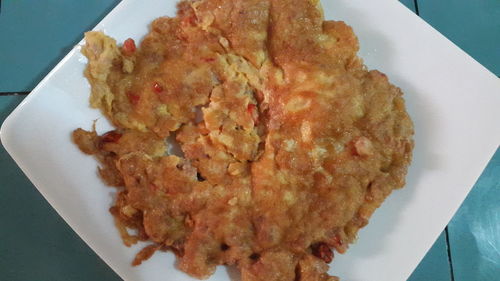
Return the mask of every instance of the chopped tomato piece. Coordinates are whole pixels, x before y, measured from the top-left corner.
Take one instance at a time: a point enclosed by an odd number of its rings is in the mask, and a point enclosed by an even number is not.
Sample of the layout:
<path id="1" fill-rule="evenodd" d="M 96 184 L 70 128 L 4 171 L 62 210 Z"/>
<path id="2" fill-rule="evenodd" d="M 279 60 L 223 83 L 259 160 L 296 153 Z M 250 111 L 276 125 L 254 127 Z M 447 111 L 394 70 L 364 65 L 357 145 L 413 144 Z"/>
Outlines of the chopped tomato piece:
<path id="1" fill-rule="evenodd" d="M 333 252 L 329 246 L 325 243 L 323 242 L 319 242 L 321 243 L 314 244 L 312 247 L 312 254 L 321 259 L 326 263 L 330 263 L 333 259 Z"/>
<path id="2" fill-rule="evenodd" d="M 335 247 L 339 247 L 343 245 L 343 242 L 341 236 L 340 238 L 340 234 L 339 236 L 338 234 L 334 236 L 333 239 L 332 238 Z"/>
<path id="3" fill-rule="evenodd" d="M 254 104 L 248 104 L 247 111 L 251 116 L 253 120 L 255 125 L 259 124 L 258 123 L 258 115 L 257 106 Z"/>
<path id="4" fill-rule="evenodd" d="M 123 53 L 126 55 L 131 55 L 136 51 L 136 47 L 135 42 L 132 38 L 129 38 L 125 40 L 123 46 Z"/>
<path id="5" fill-rule="evenodd" d="M 102 143 L 117 143 L 120 139 L 122 136 L 122 134 L 114 130 L 112 131 L 110 131 L 102 135 L 101 140 Z"/>
<path id="6" fill-rule="evenodd" d="M 262 102 L 264 99 L 264 95 L 262 91 L 256 91 L 255 93 L 255 97 L 258 102 Z"/>
<path id="7" fill-rule="evenodd" d="M 195 15 L 189 15 L 191 16 L 184 17 L 181 22 L 184 25 L 195 25 L 197 19 Z"/>
<path id="8" fill-rule="evenodd" d="M 210 132 L 204 123 L 205 122 L 202 122 L 197 125 L 198 127 L 199 133 L 203 135 L 208 135 Z"/>
<path id="9" fill-rule="evenodd" d="M 153 183 L 150 183 L 149 187 L 151 191 L 155 191 L 159 190 L 158 186 Z"/>

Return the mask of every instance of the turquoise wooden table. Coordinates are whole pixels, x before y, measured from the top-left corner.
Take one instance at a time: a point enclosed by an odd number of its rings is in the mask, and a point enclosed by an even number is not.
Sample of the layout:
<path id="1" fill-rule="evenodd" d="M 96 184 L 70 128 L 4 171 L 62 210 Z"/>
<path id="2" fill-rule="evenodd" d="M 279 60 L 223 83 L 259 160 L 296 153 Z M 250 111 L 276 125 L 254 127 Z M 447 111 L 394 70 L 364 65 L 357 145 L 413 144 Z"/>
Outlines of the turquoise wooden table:
<path id="1" fill-rule="evenodd" d="M 4 149 L 0 146 L 0 280 L 16 281 L 121 280 L 118 276 L 98 258 L 55 212 L 10 158 Z M 82 37 L 82 32 L 91 28 L 120 1 L 116 0 L 36 0 L 0 0 L 0 123 L 11 112 L 47 73 Z M 500 281 L 500 149 L 494 156 L 459 210 L 409 279 L 413 281 Z M 404 4 L 498 76 L 500 72 L 500 0 L 401 0 Z"/>

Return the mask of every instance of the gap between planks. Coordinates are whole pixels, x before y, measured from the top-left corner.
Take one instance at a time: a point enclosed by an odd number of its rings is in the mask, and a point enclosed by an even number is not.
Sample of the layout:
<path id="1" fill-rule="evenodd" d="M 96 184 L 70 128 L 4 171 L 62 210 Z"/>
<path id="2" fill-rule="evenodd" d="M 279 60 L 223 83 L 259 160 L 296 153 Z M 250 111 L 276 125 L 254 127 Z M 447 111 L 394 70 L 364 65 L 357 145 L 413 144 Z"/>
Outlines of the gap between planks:
<path id="1" fill-rule="evenodd" d="M 0 92 L 0 96 L 14 96 L 23 95 L 27 95 L 31 92 L 30 91 L 27 91 L 23 92 Z"/>

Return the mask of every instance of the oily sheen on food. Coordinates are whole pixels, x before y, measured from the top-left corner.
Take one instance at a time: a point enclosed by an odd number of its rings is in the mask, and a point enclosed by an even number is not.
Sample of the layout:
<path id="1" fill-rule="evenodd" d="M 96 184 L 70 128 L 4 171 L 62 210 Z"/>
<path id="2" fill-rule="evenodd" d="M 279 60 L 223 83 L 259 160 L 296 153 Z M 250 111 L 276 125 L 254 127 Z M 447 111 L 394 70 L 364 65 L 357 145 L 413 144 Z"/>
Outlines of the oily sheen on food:
<path id="1" fill-rule="evenodd" d="M 358 41 L 351 27 L 340 21 L 324 20 L 319 1 L 309 0 L 194 0 L 179 2 L 177 16 L 158 18 L 151 23 L 148 33 L 138 45 L 131 38 L 120 44 L 99 31 L 86 32 L 83 54 L 89 59 L 85 74 L 91 86 L 90 105 L 101 110 L 116 128 L 100 135 L 94 130 L 75 129 L 72 139 L 84 153 L 94 155 L 99 162 L 99 173 L 104 182 L 117 188 L 117 198 L 110 210 L 126 246 L 141 241 L 151 242 L 136 257 L 132 264 L 137 265 L 159 250 L 171 250 L 177 255 L 179 269 L 196 278 L 208 278 L 218 265 L 234 266 L 240 271 L 242 281 L 338 280 L 326 272 L 335 252 L 344 253 L 375 210 L 393 190 L 403 186 L 413 150 L 413 125 L 406 111 L 401 90 L 390 83 L 388 77 L 379 71 L 367 69 L 357 55 Z M 178 144 L 182 153 L 173 153 Z"/>

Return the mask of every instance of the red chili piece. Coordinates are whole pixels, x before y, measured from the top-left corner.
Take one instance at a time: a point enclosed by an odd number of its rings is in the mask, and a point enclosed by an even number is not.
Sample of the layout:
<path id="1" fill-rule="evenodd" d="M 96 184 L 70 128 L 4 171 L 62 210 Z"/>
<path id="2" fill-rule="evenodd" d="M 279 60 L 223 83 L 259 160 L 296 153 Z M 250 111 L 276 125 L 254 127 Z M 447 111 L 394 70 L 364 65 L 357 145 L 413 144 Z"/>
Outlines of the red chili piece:
<path id="1" fill-rule="evenodd" d="M 123 46 L 123 53 L 126 55 L 131 55 L 136 51 L 136 47 L 135 42 L 133 39 L 129 38 L 125 40 Z"/>
<path id="2" fill-rule="evenodd" d="M 139 103 L 140 97 L 140 96 L 135 94 L 131 92 L 129 92 L 128 91 L 127 96 L 131 104 L 136 105 Z"/>
<path id="3" fill-rule="evenodd" d="M 163 87 L 157 82 L 155 82 L 153 86 L 153 89 L 155 93 L 161 93 L 163 91 Z"/>
<path id="4" fill-rule="evenodd" d="M 325 243 L 324 242 L 320 242 L 313 245 L 312 246 L 312 251 L 313 255 L 323 260 L 324 262 L 329 263 L 333 260 L 333 252 L 329 246 Z"/>

